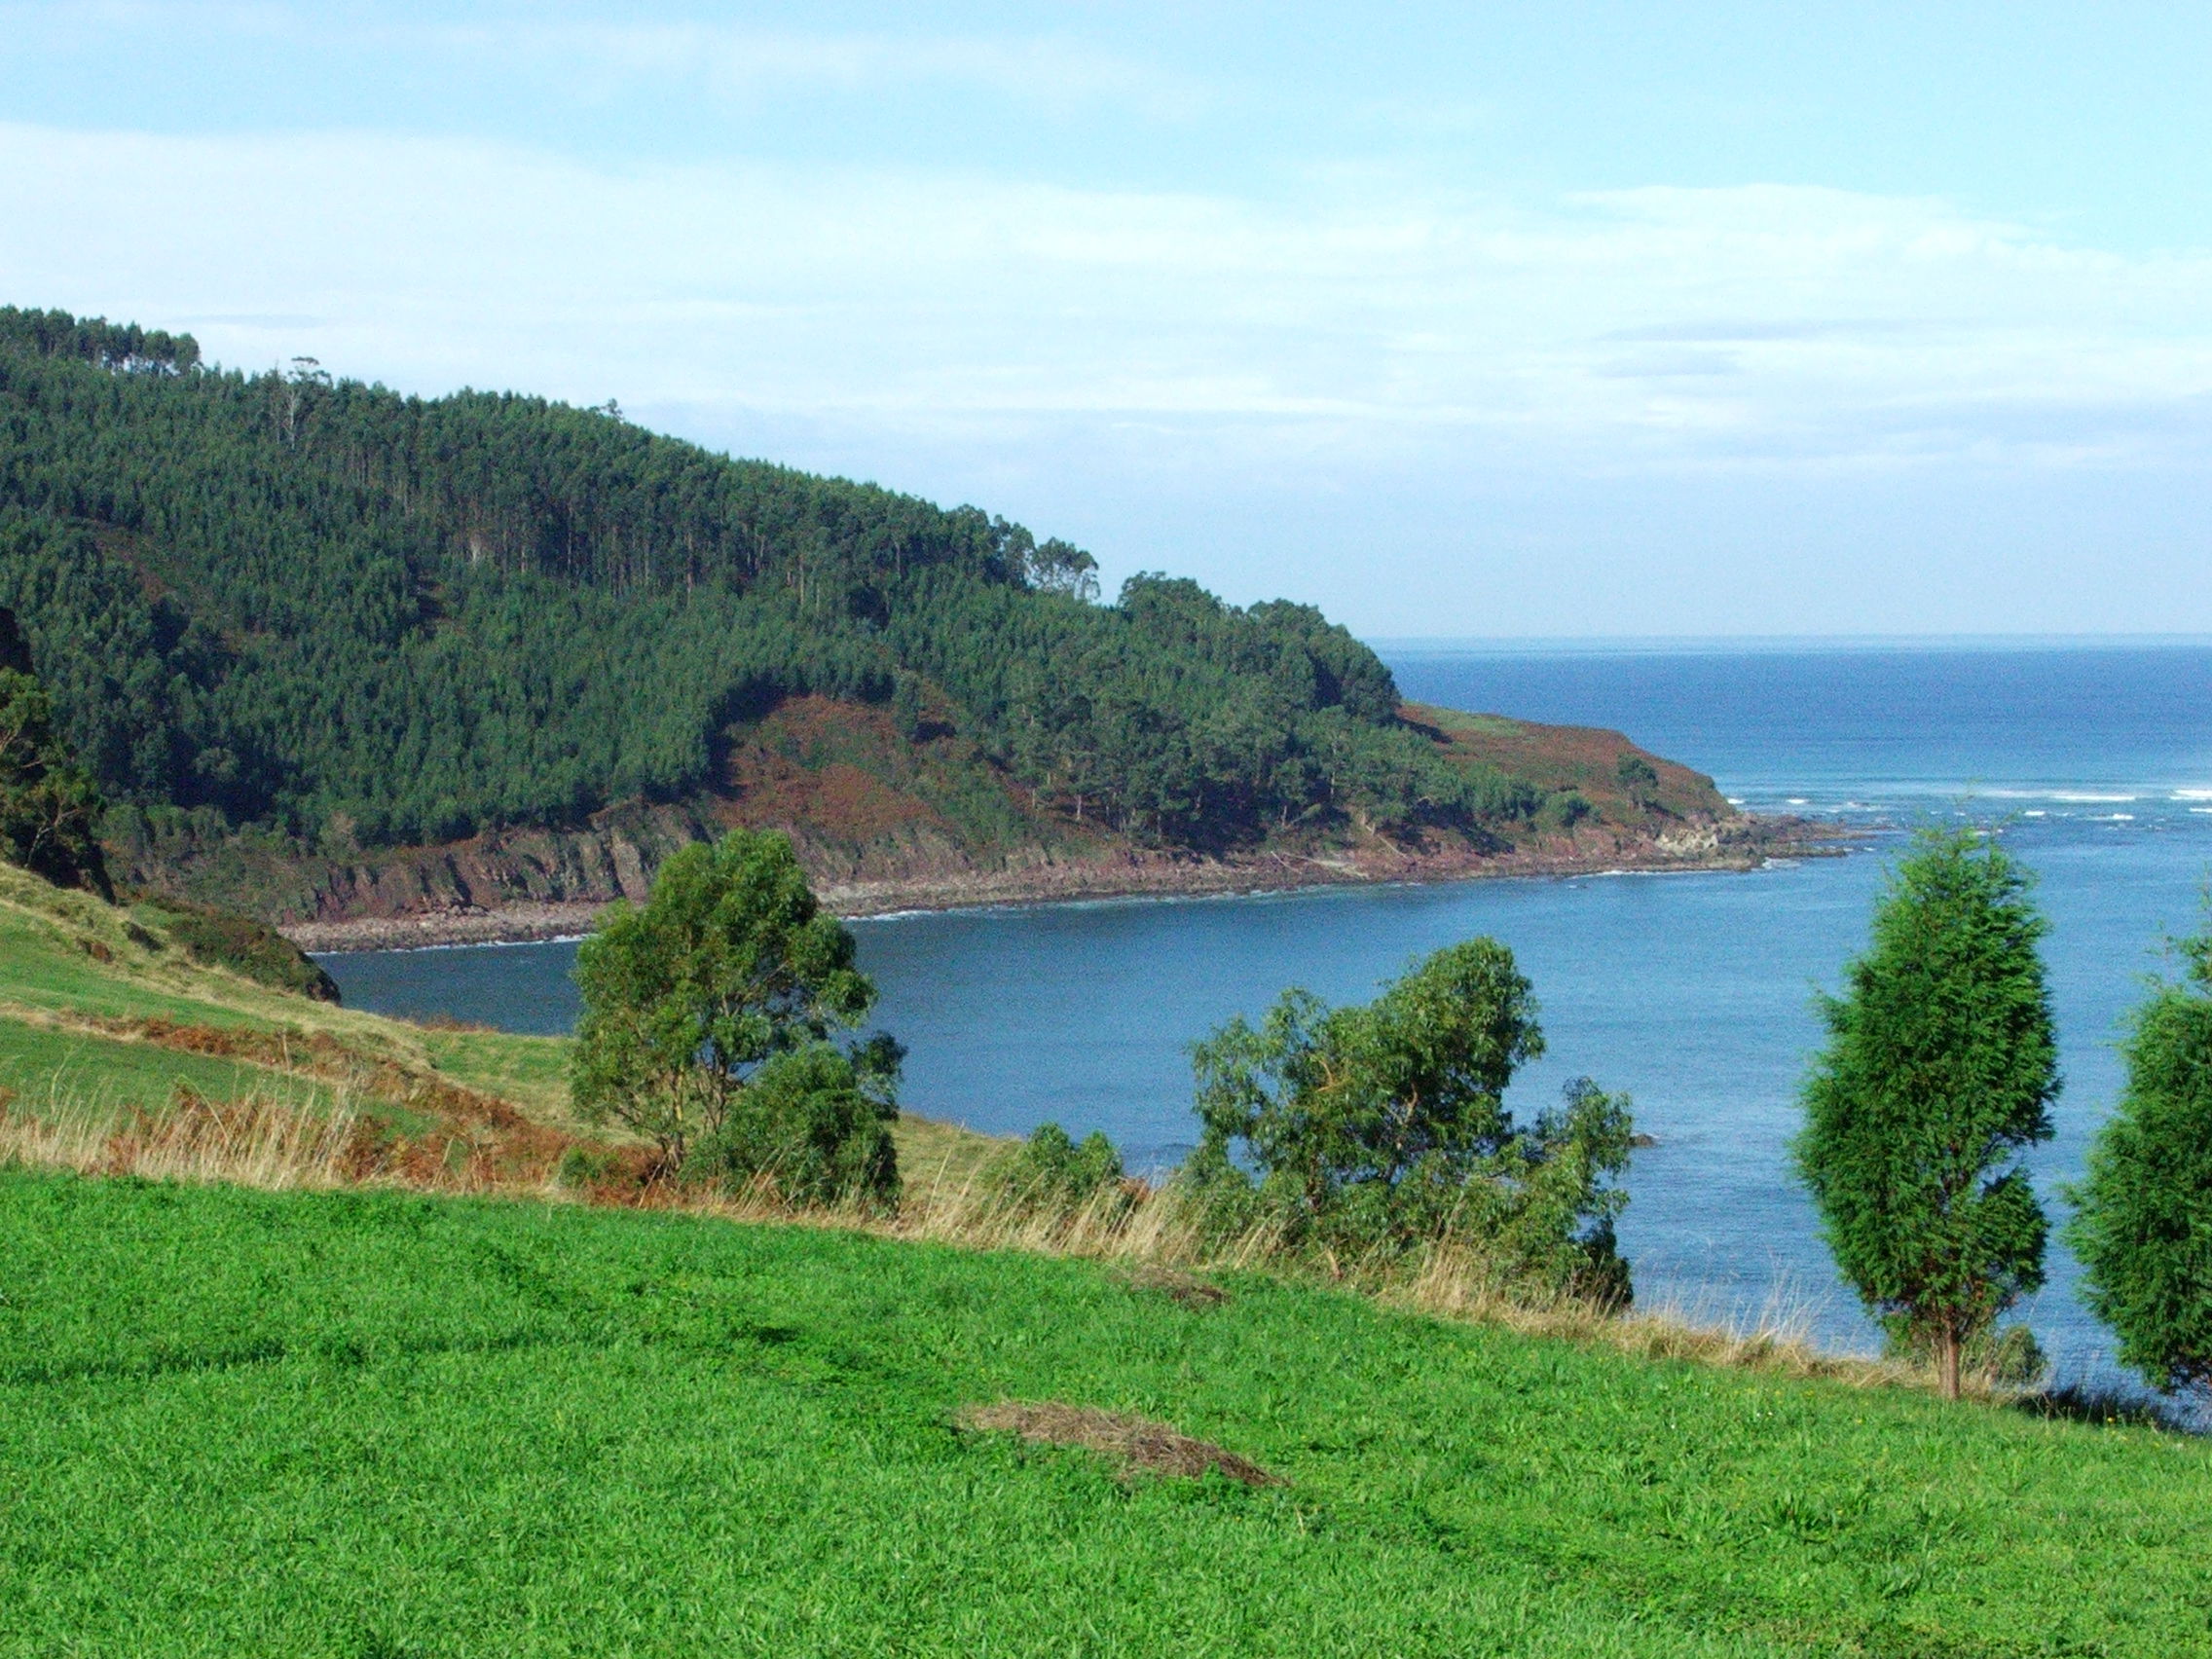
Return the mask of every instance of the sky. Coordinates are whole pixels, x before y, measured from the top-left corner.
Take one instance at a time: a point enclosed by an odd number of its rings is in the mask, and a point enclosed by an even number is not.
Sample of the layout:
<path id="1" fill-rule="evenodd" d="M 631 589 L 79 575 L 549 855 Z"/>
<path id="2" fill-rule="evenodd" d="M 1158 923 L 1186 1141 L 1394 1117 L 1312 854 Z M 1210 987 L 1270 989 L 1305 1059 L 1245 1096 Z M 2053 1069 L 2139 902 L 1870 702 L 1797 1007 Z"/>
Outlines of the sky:
<path id="1" fill-rule="evenodd" d="M 596 404 L 705 445 L 984 507 L 1090 549 L 1111 585 L 1139 569 L 1194 575 L 1231 600 L 1309 599 L 1369 638 L 2212 633 L 2212 8 L 2120 5 L 55 5 L 0 3 L 0 300 L 191 330 L 220 363 L 256 371 L 297 356 L 414 393 L 508 387 Z"/>

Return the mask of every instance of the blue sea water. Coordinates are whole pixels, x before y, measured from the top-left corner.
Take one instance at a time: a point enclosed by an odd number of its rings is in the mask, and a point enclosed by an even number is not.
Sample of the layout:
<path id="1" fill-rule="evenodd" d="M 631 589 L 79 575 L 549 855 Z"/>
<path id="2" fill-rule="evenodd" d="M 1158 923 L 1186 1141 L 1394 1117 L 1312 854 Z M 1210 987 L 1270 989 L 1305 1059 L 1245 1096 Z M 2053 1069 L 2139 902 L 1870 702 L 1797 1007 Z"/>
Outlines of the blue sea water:
<path id="1" fill-rule="evenodd" d="M 1634 1094 L 1639 1126 L 1657 1141 L 1636 1155 L 1621 1233 L 1641 1299 L 1742 1321 L 1783 1306 L 1831 1346 L 1870 1350 L 1876 1338 L 1835 1277 L 1786 1161 L 1798 1084 L 1821 1034 L 1812 1000 L 1863 942 L 1868 911 L 1904 830 L 1921 822 L 1984 824 L 2037 871 L 2067 1081 L 2054 1140 L 2029 1161 L 2054 1210 L 2120 1082 L 2115 1041 L 2168 935 L 2196 926 L 2212 854 L 2212 644 L 2027 645 L 1398 645 L 1384 650 L 1408 696 L 1459 708 L 1623 729 L 1648 748 L 1705 771 L 1746 807 L 1830 819 L 1869 832 L 1845 854 L 1737 873 L 1525 879 L 1186 901 L 1133 901 L 880 918 L 855 923 L 864 962 L 883 990 L 879 1018 L 910 1047 L 904 1100 L 913 1111 L 1012 1133 L 1054 1118 L 1076 1134 L 1103 1128 L 1136 1167 L 1171 1163 L 1193 1134 L 1186 1045 L 1233 1014 L 1255 1014 L 1293 982 L 1333 1000 L 1362 998 L 1423 952 L 1481 933 L 1506 940 L 1537 986 L 1549 1052 L 1516 1081 L 1508 1101 L 1529 1113 L 1582 1074 Z M 563 1031 L 574 1017 L 571 943 L 324 957 L 354 1007 L 477 1018 L 517 1030 Z M 2024 1311 L 2065 1376 L 2109 1377 L 2109 1341 L 2075 1300 L 2073 1263 L 2058 1249 L 2049 1285 Z"/>

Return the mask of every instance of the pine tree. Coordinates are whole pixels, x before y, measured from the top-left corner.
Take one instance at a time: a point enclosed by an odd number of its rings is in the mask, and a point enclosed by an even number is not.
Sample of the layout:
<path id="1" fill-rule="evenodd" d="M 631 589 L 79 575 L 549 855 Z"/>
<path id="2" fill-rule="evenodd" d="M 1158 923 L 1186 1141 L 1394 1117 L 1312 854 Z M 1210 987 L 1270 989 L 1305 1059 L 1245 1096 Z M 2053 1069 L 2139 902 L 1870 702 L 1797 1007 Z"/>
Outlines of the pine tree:
<path id="1" fill-rule="evenodd" d="M 1807 1122 L 1793 1148 L 1797 1170 L 1816 1200 L 1837 1267 L 1900 1347 L 1934 1353 L 1946 1398 L 1959 1397 L 1961 1349 L 2019 1297 L 2043 1283 L 2047 1222 L 2016 1154 L 2051 1135 L 2048 1108 L 2060 1088 L 2050 1004 L 2037 944 L 2047 926 L 2028 899 L 2028 873 L 1986 836 L 1927 831 L 1899 866 L 1874 916 L 1871 948 L 1848 967 L 1845 995 L 1821 999 L 1830 1040 L 1802 1090 Z"/>
<path id="2" fill-rule="evenodd" d="M 2164 1391 L 2212 1386 L 2212 933 L 2179 942 L 2190 965 L 2186 982 L 2159 984 L 2134 1015 L 2124 1049 L 2126 1086 L 2118 1108 L 2091 1145 L 2086 1178 L 2068 1194 L 2079 1209 L 2067 1235 L 2084 1269 L 2087 1306 L 2118 1334 L 2120 1357 Z"/>

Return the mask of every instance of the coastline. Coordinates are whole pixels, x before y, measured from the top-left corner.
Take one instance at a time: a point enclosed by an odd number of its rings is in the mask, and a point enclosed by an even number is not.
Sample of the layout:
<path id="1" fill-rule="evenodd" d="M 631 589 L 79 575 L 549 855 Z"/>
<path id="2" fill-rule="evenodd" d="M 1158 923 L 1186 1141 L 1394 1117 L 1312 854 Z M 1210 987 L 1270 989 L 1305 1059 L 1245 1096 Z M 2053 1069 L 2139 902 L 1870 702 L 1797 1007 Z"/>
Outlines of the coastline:
<path id="1" fill-rule="evenodd" d="M 1225 897 L 1315 888 L 1625 873 L 1749 871 L 1779 858 L 1834 856 L 1862 832 L 1801 818 L 1746 817 L 1717 824 L 1685 824 L 1677 834 L 1559 837 L 1495 854 L 1463 849 L 1410 851 L 1383 841 L 1327 856 L 1270 853 L 1225 859 L 1126 850 L 1111 857 L 869 881 L 819 880 L 815 887 L 825 905 L 847 920 L 891 913 L 1136 899 Z M 326 953 L 539 942 L 588 934 L 609 900 L 520 902 L 492 907 L 455 905 L 405 914 L 285 923 L 277 930 L 306 952 Z"/>

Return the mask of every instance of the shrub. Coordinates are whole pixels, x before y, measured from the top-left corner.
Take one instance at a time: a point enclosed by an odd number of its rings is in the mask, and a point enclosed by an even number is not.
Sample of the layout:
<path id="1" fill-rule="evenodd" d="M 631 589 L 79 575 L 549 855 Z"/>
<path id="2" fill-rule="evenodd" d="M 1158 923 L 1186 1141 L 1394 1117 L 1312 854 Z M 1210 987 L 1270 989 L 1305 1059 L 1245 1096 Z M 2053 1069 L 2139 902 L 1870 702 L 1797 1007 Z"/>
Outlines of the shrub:
<path id="1" fill-rule="evenodd" d="M 898 1115 L 883 1071 L 868 1068 L 866 1049 L 859 1057 L 820 1041 L 776 1054 L 756 1070 L 720 1124 L 694 1143 L 681 1172 L 685 1180 L 706 1180 L 736 1187 L 765 1175 L 786 1201 L 807 1204 L 896 1202 L 901 1185 L 889 1124 Z"/>
<path id="2" fill-rule="evenodd" d="M 1656 798 L 1660 780 L 1655 768 L 1642 756 L 1630 753 L 1623 753 L 1616 761 L 1615 780 L 1630 801 L 1640 806 L 1649 806 Z"/>
<path id="3" fill-rule="evenodd" d="M 1579 791 L 1570 791 L 1549 797 L 1544 809 L 1560 829 L 1570 830 L 1592 815 L 1594 809 L 1588 799 Z"/>
<path id="4" fill-rule="evenodd" d="M 1415 967 L 1372 1004 L 1332 1009 L 1302 989 L 1287 991 L 1256 1030 L 1238 1016 L 1193 1049 L 1202 1137 L 1185 1171 L 1229 1226 L 1265 1217 L 1282 1226 L 1289 1240 L 1336 1252 L 1392 1251 L 1456 1235 L 1480 1245 L 1522 1280 L 1625 1304 L 1629 1277 L 1614 1245 L 1612 1223 L 1626 1197 L 1608 1184 L 1628 1163 L 1631 1129 L 1628 1101 L 1582 1080 L 1569 1086 L 1561 1107 L 1524 1128 L 1503 1106 L 1502 1093 L 1516 1068 L 1544 1050 L 1530 987 L 1503 944 L 1484 939 L 1442 949 Z"/>
<path id="5" fill-rule="evenodd" d="M 1010 1207 L 1026 1213 L 1048 1207 L 1071 1211 L 1089 1201 L 1101 1189 L 1121 1183 L 1125 1173 L 1118 1151 L 1102 1132 L 1093 1131 L 1078 1145 L 1056 1122 L 1041 1124 L 1017 1150 L 993 1168 L 993 1182 Z"/>
<path id="6" fill-rule="evenodd" d="M 133 903 L 155 916 L 169 939 L 197 962 L 224 968 L 270 986 L 334 1004 L 340 1001 L 339 987 L 323 969 L 279 933 L 259 922 L 209 906 L 159 894 L 138 893 Z"/>
<path id="7" fill-rule="evenodd" d="M 617 1174 L 620 1168 L 620 1157 L 610 1149 L 572 1144 L 564 1151 L 557 1166 L 556 1178 L 560 1186 L 570 1189 L 589 1188 L 607 1181 Z"/>

